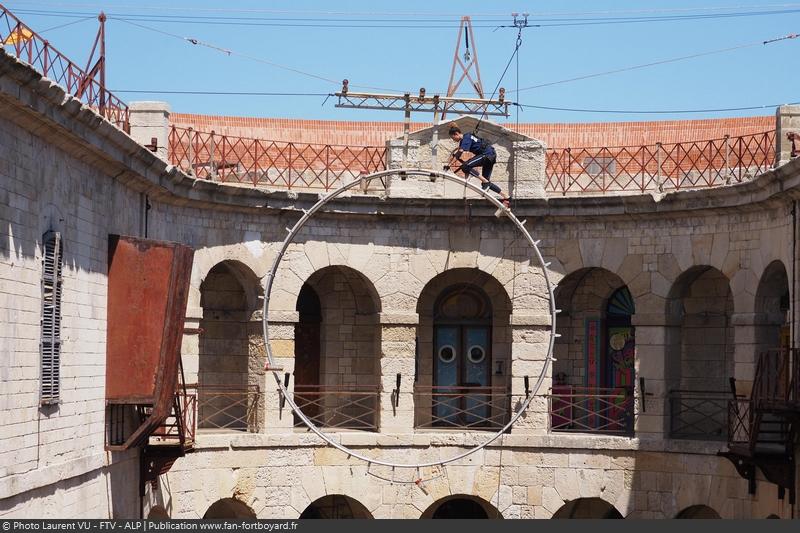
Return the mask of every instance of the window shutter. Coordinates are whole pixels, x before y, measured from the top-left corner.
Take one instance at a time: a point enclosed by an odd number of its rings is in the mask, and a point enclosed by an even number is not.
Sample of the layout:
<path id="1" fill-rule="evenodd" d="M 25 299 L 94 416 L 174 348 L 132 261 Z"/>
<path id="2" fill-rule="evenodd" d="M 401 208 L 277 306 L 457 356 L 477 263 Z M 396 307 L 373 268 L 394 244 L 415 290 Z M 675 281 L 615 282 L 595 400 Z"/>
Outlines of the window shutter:
<path id="1" fill-rule="evenodd" d="M 60 395 L 60 355 L 61 341 L 60 337 L 61 317 L 62 271 L 62 244 L 60 232 L 48 231 L 43 237 L 42 305 L 40 352 L 41 366 L 41 382 L 40 401 L 42 405 L 58 403 Z"/>

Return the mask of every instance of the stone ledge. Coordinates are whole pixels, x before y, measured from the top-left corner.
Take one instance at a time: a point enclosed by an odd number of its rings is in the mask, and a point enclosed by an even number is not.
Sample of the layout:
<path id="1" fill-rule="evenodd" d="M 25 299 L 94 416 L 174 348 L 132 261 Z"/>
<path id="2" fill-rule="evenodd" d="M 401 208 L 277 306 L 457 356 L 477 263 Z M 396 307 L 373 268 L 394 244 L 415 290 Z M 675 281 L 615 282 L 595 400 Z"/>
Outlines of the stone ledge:
<path id="1" fill-rule="evenodd" d="M 530 435 L 508 433 L 489 444 L 486 448 L 520 448 L 525 450 L 554 452 L 565 449 L 597 450 L 606 452 L 625 451 L 642 451 L 714 455 L 725 446 L 723 442 L 679 440 L 643 437 L 630 438 L 621 436 L 561 434 Z M 493 434 L 481 432 L 462 432 L 422 431 L 414 433 L 380 433 L 339 431 L 329 433 L 334 442 L 355 448 L 383 447 L 388 449 L 414 447 L 473 447 L 489 439 Z M 208 451 L 224 449 L 325 447 L 330 446 L 316 435 L 306 432 L 299 432 L 268 434 L 261 433 L 241 434 L 205 434 L 199 432 L 195 446 L 198 451 Z"/>
<path id="2" fill-rule="evenodd" d="M 104 451 L 83 457 L 13 475 L 0 479 L 0 501 L 24 493 L 96 471 L 105 469 L 110 466 L 115 468 L 128 460 L 132 460 L 135 456 L 135 451 L 121 452 L 117 454 L 110 454 Z"/>

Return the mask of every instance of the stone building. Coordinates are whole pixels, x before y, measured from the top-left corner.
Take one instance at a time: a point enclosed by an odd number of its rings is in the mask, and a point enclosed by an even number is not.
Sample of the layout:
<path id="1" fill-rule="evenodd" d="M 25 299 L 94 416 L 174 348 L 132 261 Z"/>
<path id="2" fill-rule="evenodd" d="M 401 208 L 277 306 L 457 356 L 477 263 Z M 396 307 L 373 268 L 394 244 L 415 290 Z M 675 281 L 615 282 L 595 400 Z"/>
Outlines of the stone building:
<path id="1" fill-rule="evenodd" d="M 774 118 L 695 122 L 660 137 L 630 141 L 637 149 L 551 148 L 531 124 L 515 130 L 485 122 L 480 130 L 498 146 L 497 182 L 513 194 L 512 210 L 539 243 L 545 266 L 511 222 L 477 194 L 438 176 L 395 173 L 343 195 L 322 208 L 295 237 L 279 265 L 269 302 L 270 344 L 277 366 L 267 371 L 262 324 L 265 279 L 288 231 L 323 193 L 378 169 L 440 168 L 452 146 L 442 129 L 420 124 L 406 145 L 395 132 L 364 146 L 320 146 L 316 138 L 259 142 L 251 130 L 214 131 L 213 118 L 171 115 L 159 102 L 131 105 L 130 136 L 27 65 L 4 53 L 0 57 L 0 218 L 0 313 L 2 317 L 0 517 L 317 517 L 434 518 L 671 517 L 792 518 L 797 481 L 794 468 L 798 381 L 795 280 L 800 160 L 792 160 L 785 132 L 800 128 L 800 109 L 781 106 Z M 105 391 L 110 234 L 181 243 L 195 250 L 181 348 L 183 375 L 177 399 L 190 425 L 182 456 L 154 471 L 147 449 L 157 446 L 157 436 L 125 450 L 109 446 L 109 412 Z M 310 432 L 281 396 L 275 377 L 286 384 L 294 401 L 333 441 L 378 461 L 435 464 L 419 468 L 393 468 L 351 457 Z M 541 373 L 544 382 L 519 419 L 493 442 L 452 463 L 447 459 L 486 442 L 520 409 Z M 785 403 L 762 415 L 754 392 L 782 393 Z M 543 267 L 556 287 L 554 306 L 560 310 L 554 329 Z M 58 335 L 44 337 L 48 319 L 60 323 Z M 777 428 L 778 442 L 761 442 L 768 426 Z M 552 365 L 546 364 L 550 334 L 556 333 Z M 475 127 L 474 119 L 458 118 L 463 130 Z M 42 356 L 56 344 L 59 359 Z M 333 133 L 346 125 L 321 123 Z"/>

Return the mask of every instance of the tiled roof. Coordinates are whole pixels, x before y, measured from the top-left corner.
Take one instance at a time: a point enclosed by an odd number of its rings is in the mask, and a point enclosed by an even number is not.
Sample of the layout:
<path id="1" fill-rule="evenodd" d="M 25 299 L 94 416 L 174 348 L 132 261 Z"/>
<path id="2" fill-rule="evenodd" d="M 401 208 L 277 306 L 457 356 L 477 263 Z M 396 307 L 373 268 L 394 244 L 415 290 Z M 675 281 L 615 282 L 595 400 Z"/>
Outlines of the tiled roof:
<path id="1" fill-rule="evenodd" d="M 629 146 L 720 138 L 725 135 L 738 136 L 770 130 L 775 128 L 775 117 L 763 116 L 715 119 L 584 123 L 527 123 L 523 124 L 499 123 L 524 135 L 544 141 L 548 147 Z M 297 142 L 357 146 L 382 146 L 386 140 L 402 136 L 403 122 L 377 121 L 336 121 L 225 116 L 172 113 L 169 120 L 177 126 L 186 127 L 228 135 Z M 431 123 L 411 123 L 411 132 L 426 127 Z"/>

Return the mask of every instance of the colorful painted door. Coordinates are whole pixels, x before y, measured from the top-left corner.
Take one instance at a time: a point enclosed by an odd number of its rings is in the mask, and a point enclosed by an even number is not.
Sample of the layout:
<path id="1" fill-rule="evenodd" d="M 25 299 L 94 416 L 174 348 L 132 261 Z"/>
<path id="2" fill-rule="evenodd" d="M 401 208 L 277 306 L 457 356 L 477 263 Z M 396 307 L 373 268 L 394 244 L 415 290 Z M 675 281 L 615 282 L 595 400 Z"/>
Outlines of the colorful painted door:
<path id="1" fill-rule="evenodd" d="M 490 407 L 491 395 L 488 390 L 475 390 L 476 387 L 491 387 L 491 341 L 490 328 L 486 326 L 472 326 L 443 325 L 435 327 L 434 356 L 434 379 L 433 416 L 438 425 L 459 427 L 484 425 L 490 415 Z"/>

